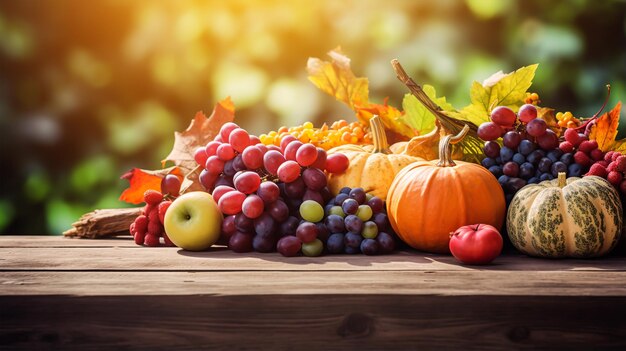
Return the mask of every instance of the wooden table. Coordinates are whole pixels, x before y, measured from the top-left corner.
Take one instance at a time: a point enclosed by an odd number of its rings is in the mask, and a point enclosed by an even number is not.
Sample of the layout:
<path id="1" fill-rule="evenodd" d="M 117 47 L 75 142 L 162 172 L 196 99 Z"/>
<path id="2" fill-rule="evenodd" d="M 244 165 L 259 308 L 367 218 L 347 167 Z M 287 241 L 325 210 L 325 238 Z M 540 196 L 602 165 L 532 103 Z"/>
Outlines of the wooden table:
<path id="1" fill-rule="evenodd" d="M 542 260 L 511 253 L 501 256 L 491 266 L 475 267 L 459 265 L 452 257 L 403 251 L 387 256 L 340 256 L 284 258 L 278 254 L 236 254 L 223 248 L 197 253 L 183 251 L 176 248 L 143 248 L 126 239 L 90 240 L 43 237 L 0 236 L 0 349 L 165 349 L 170 350 L 208 348 L 227 349 L 373 349 L 537 349 L 554 348 L 577 349 L 626 349 L 626 257 L 617 256 L 594 260 Z"/>

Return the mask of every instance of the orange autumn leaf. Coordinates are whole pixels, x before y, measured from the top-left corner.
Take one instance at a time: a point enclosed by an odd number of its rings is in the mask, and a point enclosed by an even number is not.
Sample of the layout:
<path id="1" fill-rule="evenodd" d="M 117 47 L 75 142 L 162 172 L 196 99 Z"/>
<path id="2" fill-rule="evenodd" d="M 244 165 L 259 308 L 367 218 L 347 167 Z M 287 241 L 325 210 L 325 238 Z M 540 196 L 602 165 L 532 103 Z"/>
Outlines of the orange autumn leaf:
<path id="1" fill-rule="evenodd" d="M 589 136 L 589 140 L 596 140 L 598 144 L 599 149 L 605 152 L 611 150 L 615 143 L 615 137 L 617 136 L 618 130 L 617 130 L 619 122 L 621 106 L 621 102 L 617 102 L 619 103 L 610 111 L 599 117 L 591 129 Z"/>
<path id="2" fill-rule="evenodd" d="M 217 103 L 210 117 L 207 118 L 203 112 L 198 112 L 186 130 L 181 132 L 175 132 L 175 140 L 173 148 L 170 153 L 162 162 L 163 168 L 168 161 L 172 162 L 177 166 L 183 169 L 185 173 L 192 171 L 197 165 L 194 159 L 194 152 L 197 147 L 204 146 L 218 134 L 222 125 L 226 123 L 234 121 L 234 114 L 235 110 L 234 105 L 229 97 Z"/>
<path id="3" fill-rule="evenodd" d="M 330 61 L 324 61 L 318 58 L 309 58 L 307 65 L 308 79 L 321 90 L 347 105 L 355 112 L 358 120 L 367 126 L 372 115 L 379 115 L 386 129 L 398 135 L 405 140 L 414 136 L 419 133 L 403 122 L 404 113 L 386 103 L 378 104 L 369 102 L 369 82 L 367 78 L 355 76 L 350 67 L 350 59 L 341 52 L 340 48 L 336 48 L 328 53 L 331 59 Z"/>
<path id="4" fill-rule="evenodd" d="M 137 168 L 133 168 L 128 172 L 121 176 L 121 179 L 126 179 L 130 183 L 129 188 L 125 189 L 120 196 L 120 200 L 133 204 L 139 204 L 144 202 L 143 195 L 149 189 L 160 191 L 162 178 L 169 174 L 174 174 L 182 180 L 184 175 L 180 168 L 175 166 L 164 169 L 156 170 L 145 170 Z"/>

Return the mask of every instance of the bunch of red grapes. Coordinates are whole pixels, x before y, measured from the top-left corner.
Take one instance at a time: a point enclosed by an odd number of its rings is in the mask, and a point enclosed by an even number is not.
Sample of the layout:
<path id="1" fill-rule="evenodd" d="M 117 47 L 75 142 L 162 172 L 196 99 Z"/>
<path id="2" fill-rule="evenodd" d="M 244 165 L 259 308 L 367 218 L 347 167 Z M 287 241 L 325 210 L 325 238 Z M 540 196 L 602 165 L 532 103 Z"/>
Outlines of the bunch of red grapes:
<path id="1" fill-rule="evenodd" d="M 207 191 L 211 192 L 221 211 L 225 216 L 222 228 L 223 239 L 230 249 L 236 252 L 271 252 L 277 249 L 278 240 L 292 231 L 301 221 L 300 210 L 301 204 L 310 200 L 322 206 L 333 197 L 327 187 L 327 177 L 325 171 L 329 173 L 343 173 L 347 168 L 350 160 L 341 153 L 327 155 L 325 150 L 308 143 L 303 143 L 292 136 L 288 135 L 283 138 L 280 146 L 262 144 L 259 139 L 234 123 L 227 123 L 222 126 L 218 135 L 204 147 L 198 148 L 195 153 L 195 161 L 204 166 L 200 176 L 200 181 Z"/>
<path id="2" fill-rule="evenodd" d="M 517 113 L 505 106 L 499 106 L 493 109 L 490 116 L 491 121 L 481 124 L 478 129 L 478 136 L 486 142 L 483 149 L 485 156 L 482 163 L 498 180 L 504 190 L 507 203 L 513 198 L 514 194 L 527 184 L 533 184 L 556 178 L 560 172 L 565 172 L 567 176 L 581 176 L 588 170 L 590 165 L 581 162 L 583 154 L 590 159 L 601 158 L 605 155 L 596 152 L 592 155 L 591 146 L 587 136 L 572 129 L 570 133 L 576 133 L 576 145 L 570 144 L 566 139 L 567 144 L 559 143 L 559 139 L 555 132 L 548 128 L 547 124 L 543 119 L 537 118 L 537 108 L 531 104 L 522 105 Z"/>

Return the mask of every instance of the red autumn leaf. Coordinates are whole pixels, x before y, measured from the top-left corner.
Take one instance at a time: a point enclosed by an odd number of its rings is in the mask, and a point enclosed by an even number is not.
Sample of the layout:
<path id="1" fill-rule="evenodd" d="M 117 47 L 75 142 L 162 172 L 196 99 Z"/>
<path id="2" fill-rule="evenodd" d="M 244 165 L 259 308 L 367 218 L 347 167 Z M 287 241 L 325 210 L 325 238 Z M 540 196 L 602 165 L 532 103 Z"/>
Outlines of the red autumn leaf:
<path id="1" fill-rule="evenodd" d="M 218 134 L 222 125 L 226 123 L 234 121 L 234 105 L 230 98 L 226 98 L 218 103 L 215 107 L 210 117 L 207 118 L 203 112 L 198 112 L 186 130 L 182 132 L 175 132 L 175 140 L 173 148 L 170 153 L 162 162 L 163 168 L 169 160 L 181 168 L 186 173 L 192 171 L 197 165 L 193 157 L 195 149 L 201 146 L 204 146 Z"/>
<path id="2" fill-rule="evenodd" d="M 168 174 L 173 174 L 177 176 L 182 180 L 184 175 L 179 167 L 174 166 L 165 169 L 155 170 L 153 171 L 134 168 L 120 177 L 122 179 L 126 179 L 130 183 L 129 188 L 125 189 L 120 196 L 120 200 L 133 204 L 139 204 L 144 202 L 143 195 L 149 189 L 160 191 L 161 180 Z"/>

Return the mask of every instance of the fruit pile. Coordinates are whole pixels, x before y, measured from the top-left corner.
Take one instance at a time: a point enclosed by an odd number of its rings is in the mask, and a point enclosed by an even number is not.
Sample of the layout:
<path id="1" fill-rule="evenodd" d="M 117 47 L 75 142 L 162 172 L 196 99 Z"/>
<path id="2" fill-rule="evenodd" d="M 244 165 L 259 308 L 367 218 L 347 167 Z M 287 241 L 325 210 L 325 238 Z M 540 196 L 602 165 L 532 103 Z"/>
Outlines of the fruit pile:
<path id="1" fill-rule="evenodd" d="M 556 133 L 548 128 L 547 124 L 543 119 L 537 118 L 537 108 L 531 104 L 522 105 L 517 114 L 509 108 L 504 106 L 499 106 L 493 109 L 490 116 L 491 121 L 481 124 L 478 129 L 478 136 L 486 141 L 483 150 L 486 157 L 482 161 L 482 165 L 490 171 L 498 180 L 506 194 L 507 204 L 511 200 L 515 193 L 528 184 L 535 184 L 542 181 L 555 179 L 559 172 L 564 172 L 569 176 L 581 177 L 589 168 L 591 157 L 602 157 L 601 151 L 597 149 L 597 142 L 594 149 L 584 134 L 580 134 L 574 129 L 569 129 L 570 139 L 559 144 L 559 139 Z M 502 137 L 502 147 L 497 140 Z"/>
<path id="2" fill-rule="evenodd" d="M 539 95 L 527 91 L 537 66 L 531 65 L 507 74 L 494 75 L 487 84 L 472 84 L 472 104 L 457 111 L 432 89 L 414 84 L 395 59 L 392 64 L 399 79 L 412 91 L 414 99 L 404 98 L 402 112 L 392 106 L 370 103 L 361 80 L 356 78 L 344 61 L 317 62 L 310 72 L 314 84 L 354 109 L 359 122 L 338 121 L 317 128 L 310 122 L 254 136 L 234 123 L 234 107 L 229 99 L 220 102 L 209 118 L 199 113 L 185 132 L 176 135 L 174 151 L 166 158 L 177 166 L 157 172 L 131 172 L 141 177 L 122 198 L 137 204 L 145 188 L 154 188 L 162 174 L 161 192 L 151 190 L 144 193 L 145 208 L 129 228 L 137 244 L 148 246 L 174 245 L 187 250 L 203 250 L 218 242 L 237 252 L 277 252 L 287 257 L 301 255 L 313 257 L 325 254 L 357 254 L 374 255 L 391 253 L 401 241 L 420 251 L 453 254 L 461 263 L 486 264 L 498 256 L 502 247 L 501 229 L 508 213 L 507 231 L 512 242 L 521 252 L 541 257 L 596 257 L 614 249 L 622 228 L 623 212 L 618 194 L 626 195 L 626 139 L 616 140 L 621 103 L 600 117 L 606 103 L 592 118 L 578 119 L 570 112 L 558 113 L 552 118 L 552 109 L 538 107 Z M 583 241 L 564 237 L 588 230 L 580 224 L 597 223 L 597 233 Z M 544 191 L 576 194 L 555 205 L 553 197 L 539 195 Z M 181 178 L 168 173 L 187 171 L 185 191 L 181 191 Z M 387 133 L 404 142 L 388 146 Z M 486 120 L 477 128 L 466 121 L 474 119 Z M 332 68 L 334 76 L 327 76 L 319 67 Z M 579 195 L 584 186 L 592 190 Z M 187 162 L 192 154 L 196 164 Z M 553 235 L 546 240 L 546 229 Z M 595 208 L 609 209 L 600 213 Z"/>
<path id="3" fill-rule="evenodd" d="M 311 122 L 306 122 L 301 125 L 288 128 L 284 126 L 280 128 L 276 131 L 272 131 L 266 134 L 262 134 L 258 137 L 263 144 L 280 146 L 283 138 L 289 134 L 304 143 L 311 143 L 316 146 L 328 150 L 339 145 L 352 144 L 372 144 L 372 136 L 360 122 L 353 122 L 349 123 L 344 120 L 339 120 L 332 123 L 330 127 L 325 123 L 319 128 L 315 128 Z"/>
<path id="4" fill-rule="evenodd" d="M 363 189 L 346 189 L 347 193 L 332 197 L 327 187 L 327 173 L 342 173 L 349 167 L 348 157 L 340 153 L 326 154 L 325 150 L 310 143 L 304 143 L 291 134 L 282 135 L 279 145 L 265 145 L 234 123 L 225 123 L 213 141 L 209 142 L 205 148 L 196 150 L 195 160 L 204 167 L 200 175 L 200 181 L 207 191 L 211 193 L 224 217 L 222 224 L 223 241 L 235 252 L 269 252 L 278 251 L 285 256 L 293 256 L 301 252 L 308 256 L 319 256 L 325 249 L 329 253 L 355 253 L 362 252 L 369 255 L 392 252 L 395 243 L 393 237 L 385 232 L 388 224 L 384 210 L 384 203 L 380 198 L 367 196 Z M 328 209 L 328 217 L 325 213 L 324 204 Z"/>

